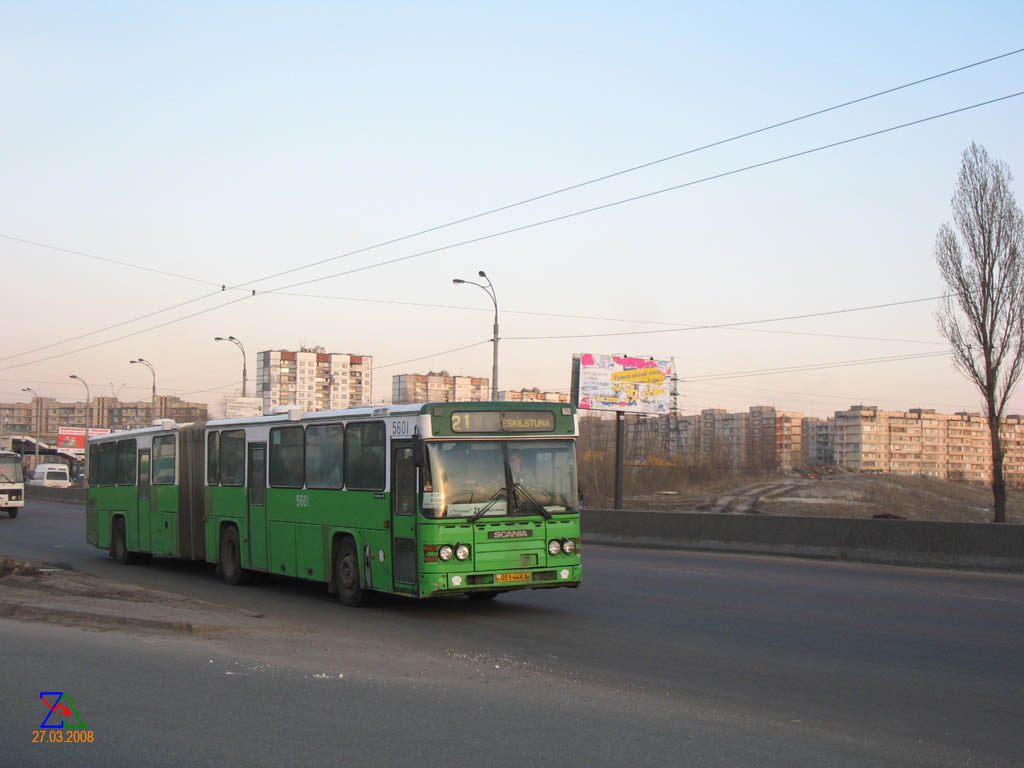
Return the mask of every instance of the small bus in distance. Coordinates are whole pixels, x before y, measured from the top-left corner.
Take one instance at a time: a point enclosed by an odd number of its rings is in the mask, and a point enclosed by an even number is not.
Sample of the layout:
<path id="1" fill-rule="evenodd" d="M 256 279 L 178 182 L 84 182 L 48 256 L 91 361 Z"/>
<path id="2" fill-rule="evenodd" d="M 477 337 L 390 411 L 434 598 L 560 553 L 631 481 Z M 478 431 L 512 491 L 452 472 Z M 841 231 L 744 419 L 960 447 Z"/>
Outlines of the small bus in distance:
<path id="1" fill-rule="evenodd" d="M 22 457 L 16 453 L 5 451 L 0 451 L 0 508 L 7 512 L 9 518 L 16 518 L 19 511 L 24 505 L 24 478 Z"/>

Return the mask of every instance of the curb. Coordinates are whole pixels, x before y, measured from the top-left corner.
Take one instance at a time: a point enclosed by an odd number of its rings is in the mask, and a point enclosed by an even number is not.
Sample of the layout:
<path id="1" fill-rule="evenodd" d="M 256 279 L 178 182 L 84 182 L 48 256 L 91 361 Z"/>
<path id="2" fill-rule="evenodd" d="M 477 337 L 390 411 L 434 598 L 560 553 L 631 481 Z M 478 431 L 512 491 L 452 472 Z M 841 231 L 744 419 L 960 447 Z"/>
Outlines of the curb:
<path id="1" fill-rule="evenodd" d="M 42 604 L 30 603 L 7 599 L 0 599 L 0 618 L 6 618 L 55 623 L 68 619 L 74 619 L 88 624 L 114 628 L 127 626 L 169 632 L 190 634 L 195 631 L 191 623 L 121 616 L 112 614 L 77 610 Z"/>
<path id="2" fill-rule="evenodd" d="M 1007 558 L 992 556 L 972 556 L 968 557 L 935 553 L 928 554 L 853 548 L 792 545 L 771 545 L 733 541 L 710 541 L 676 540 L 652 537 L 589 533 L 584 530 L 584 544 L 675 551 L 712 552 L 746 555 L 756 555 L 842 562 L 857 562 L 916 568 L 929 568 L 1024 573 L 1024 565 L 1019 558 Z"/>

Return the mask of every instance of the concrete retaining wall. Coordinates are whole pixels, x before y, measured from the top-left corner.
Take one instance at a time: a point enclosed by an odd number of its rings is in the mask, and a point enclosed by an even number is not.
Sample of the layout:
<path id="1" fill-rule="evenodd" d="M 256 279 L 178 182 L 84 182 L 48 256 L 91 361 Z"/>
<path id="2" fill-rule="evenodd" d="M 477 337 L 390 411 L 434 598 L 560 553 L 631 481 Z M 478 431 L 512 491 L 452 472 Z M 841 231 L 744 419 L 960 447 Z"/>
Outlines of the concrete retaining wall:
<path id="1" fill-rule="evenodd" d="M 625 511 L 585 509 L 582 524 L 584 542 L 619 545 L 761 553 L 887 563 L 903 565 L 958 567 L 1024 571 L 1024 525 L 930 522 L 905 520 L 753 515 L 731 515 L 685 512 Z"/>
<path id="2" fill-rule="evenodd" d="M 584 509 L 582 526 L 584 542 L 658 548 L 708 550 L 853 560 L 915 566 L 956 567 L 1024 571 L 1024 525 L 972 523 L 955 523 L 878 519 L 753 515 Z M 27 499 L 85 505 L 85 488 L 60 489 L 26 486 Z"/>

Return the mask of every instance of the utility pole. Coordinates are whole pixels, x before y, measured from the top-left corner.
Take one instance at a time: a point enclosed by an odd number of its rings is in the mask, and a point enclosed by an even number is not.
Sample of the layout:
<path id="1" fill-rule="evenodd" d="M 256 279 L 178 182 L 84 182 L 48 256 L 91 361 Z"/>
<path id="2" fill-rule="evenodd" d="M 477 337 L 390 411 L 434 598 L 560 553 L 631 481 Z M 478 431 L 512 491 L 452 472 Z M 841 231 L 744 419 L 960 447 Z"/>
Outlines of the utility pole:
<path id="1" fill-rule="evenodd" d="M 453 284 L 459 285 L 464 284 L 474 285 L 481 288 L 492 300 L 494 307 L 493 335 L 492 337 L 493 347 L 492 370 L 492 401 L 498 401 L 498 352 L 499 334 L 498 307 L 495 290 L 489 278 L 483 270 L 479 270 L 478 275 L 488 281 L 486 286 L 479 283 L 458 279 L 453 279 Z"/>
<path id="2" fill-rule="evenodd" d="M 35 458 L 35 463 L 32 470 L 39 464 L 39 450 L 41 411 L 41 399 L 37 393 L 30 387 L 24 387 L 21 391 L 31 393 L 36 403 Z"/>
<path id="3" fill-rule="evenodd" d="M 156 399 L 155 370 L 152 364 L 148 361 L 140 357 L 140 358 L 130 361 L 130 364 L 143 364 L 148 367 L 152 375 L 152 387 L 151 410 L 151 422 L 159 418 L 156 411 Z"/>
<path id="4" fill-rule="evenodd" d="M 90 407 L 90 394 L 88 385 L 85 380 L 75 374 L 71 374 L 70 378 L 78 380 L 85 386 L 86 392 L 85 419 L 85 430 L 83 446 L 83 468 L 84 476 L 88 479 L 88 467 L 89 451 L 88 442 L 91 418 Z"/>
<path id="5" fill-rule="evenodd" d="M 239 349 L 242 355 L 243 362 L 242 377 L 242 397 L 246 398 L 246 385 L 247 379 L 246 356 L 245 349 L 240 340 L 233 336 L 224 337 L 218 336 L 213 340 L 218 341 L 228 341 L 234 343 Z"/>

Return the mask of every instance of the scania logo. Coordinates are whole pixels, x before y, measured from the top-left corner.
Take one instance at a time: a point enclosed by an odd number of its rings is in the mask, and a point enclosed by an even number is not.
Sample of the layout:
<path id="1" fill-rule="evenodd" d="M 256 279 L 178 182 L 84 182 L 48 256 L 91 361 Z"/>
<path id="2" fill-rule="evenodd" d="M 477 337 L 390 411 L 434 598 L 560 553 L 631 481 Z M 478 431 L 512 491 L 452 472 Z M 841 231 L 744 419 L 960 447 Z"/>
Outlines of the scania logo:
<path id="1" fill-rule="evenodd" d="M 512 529 L 508 530 L 500 530 L 490 531 L 488 534 L 488 538 L 493 539 L 511 539 L 532 537 L 533 530 L 528 529 Z"/>

